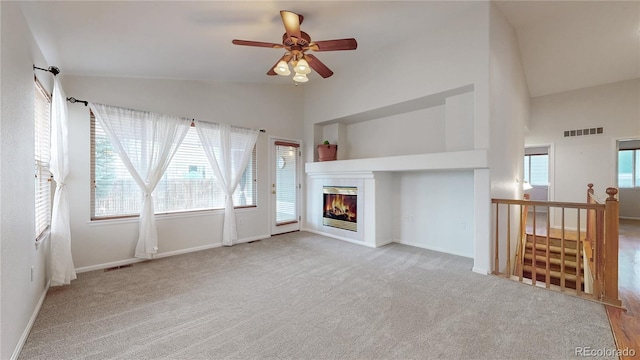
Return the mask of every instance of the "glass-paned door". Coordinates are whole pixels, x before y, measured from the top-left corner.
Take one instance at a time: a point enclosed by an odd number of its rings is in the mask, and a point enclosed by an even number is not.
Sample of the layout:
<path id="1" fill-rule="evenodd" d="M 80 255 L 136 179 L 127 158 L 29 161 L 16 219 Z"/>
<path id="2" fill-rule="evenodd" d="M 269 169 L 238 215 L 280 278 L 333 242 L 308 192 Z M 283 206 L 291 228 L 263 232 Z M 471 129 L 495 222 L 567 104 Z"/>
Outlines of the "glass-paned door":
<path id="1" fill-rule="evenodd" d="M 278 234 L 286 232 L 295 231 L 300 229 L 300 218 L 299 203 L 301 182 L 300 181 L 300 145 L 298 142 L 274 140 L 272 145 L 274 157 L 273 168 L 273 180 L 271 189 L 272 197 L 272 202 L 274 206 L 273 216 L 274 220 L 272 228 L 272 234 Z"/>

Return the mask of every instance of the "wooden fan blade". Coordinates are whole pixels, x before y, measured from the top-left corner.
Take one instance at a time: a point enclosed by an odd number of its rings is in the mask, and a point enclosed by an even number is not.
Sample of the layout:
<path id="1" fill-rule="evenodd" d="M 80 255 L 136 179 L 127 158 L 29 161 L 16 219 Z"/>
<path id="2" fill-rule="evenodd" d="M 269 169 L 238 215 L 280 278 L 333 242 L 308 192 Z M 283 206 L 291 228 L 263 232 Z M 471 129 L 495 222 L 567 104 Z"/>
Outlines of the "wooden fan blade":
<path id="1" fill-rule="evenodd" d="M 333 75 L 333 72 L 323 63 L 316 57 L 310 54 L 306 54 L 305 53 L 304 58 L 308 63 L 310 67 L 314 70 L 321 76 L 324 78 L 327 78 Z"/>
<path id="2" fill-rule="evenodd" d="M 277 75 L 277 73 L 275 73 L 274 69 L 280 61 L 284 61 L 287 63 L 291 60 L 292 56 L 292 54 L 291 53 L 287 53 L 279 59 L 270 69 L 266 74 L 270 76 Z"/>
<path id="3" fill-rule="evenodd" d="M 288 11 L 284 10 L 280 11 L 281 17 L 287 34 L 289 38 L 291 38 L 293 42 L 297 44 L 297 40 L 301 38 L 300 26 L 301 20 L 301 16 L 295 13 Z"/>
<path id="4" fill-rule="evenodd" d="M 232 43 L 236 45 L 251 46 L 257 47 L 278 48 L 283 48 L 282 44 L 271 43 L 265 42 L 252 41 L 233 39 Z"/>
<path id="5" fill-rule="evenodd" d="M 350 50 L 355 50 L 357 47 L 357 41 L 353 38 L 348 38 L 346 39 L 341 39 L 320 41 L 316 41 L 309 45 L 309 49 L 316 51 L 327 51 Z"/>

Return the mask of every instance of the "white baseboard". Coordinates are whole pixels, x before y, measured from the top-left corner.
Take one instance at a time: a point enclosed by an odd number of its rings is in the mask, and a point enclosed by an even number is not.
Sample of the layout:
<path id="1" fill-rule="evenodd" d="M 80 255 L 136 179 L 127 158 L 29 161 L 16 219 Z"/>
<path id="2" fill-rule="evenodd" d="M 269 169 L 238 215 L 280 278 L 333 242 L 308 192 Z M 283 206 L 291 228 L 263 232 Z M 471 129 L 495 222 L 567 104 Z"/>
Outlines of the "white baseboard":
<path id="1" fill-rule="evenodd" d="M 469 256 L 468 254 L 464 254 L 460 252 L 452 251 L 451 250 L 438 247 L 430 246 L 410 241 L 394 240 L 394 242 L 405 245 L 412 246 L 425 249 L 439 252 L 454 255 L 463 257 L 468 258 L 473 258 L 473 256 Z"/>
<path id="2" fill-rule="evenodd" d="M 271 235 L 269 234 L 262 234 L 264 235 L 260 235 L 246 238 L 241 239 L 236 242 L 236 244 L 251 242 L 252 241 L 263 240 L 271 237 Z"/>
<path id="3" fill-rule="evenodd" d="M 129 259 L 81 267 L 75 269 L 76 273 L 80 273 L 111 268 L 116 267 L 123 266 L 150 260 L 151 259 L 131 258 Z M 177 250 L 163 253 L 159 253 L 154 256 L 154 259 L 162 258 L 184 254 L 199 251 L 220 247 L 223 245 L 220 242 L 215 244 L 210 244 L 196 247 Z M 265 235 L 261 235 L 240 239 L 235 243 L 238 244 L 268 238 L 272 235 L 267 234 Z"/>
<path id="4" fill-rule="evenodd" d="M 636 217 L 629 217 L 623 216 L 619 216 L 620 219 L 631 220 L 640 220 L 640 218 Z"/>
<path id="5" fill-rule="evenodd" d="M 489 271 L 488 270 L 483 268 L 473 267 L 472 270 L 472 272 L 484 275 L 488 275 L 489 273 Z"/>
<path id="6" fill-rule="evenodd" d="M 328 237 L 344 241 L 360 245 L 372 248 L 376 248 L 377 246 L 373 244 L 366 243 L 361 241 L 351 239 L 331 234 L 316 230 L 308 229 L 304 229 L 303 231 L 309 232 Z"/>
<path id="7" fill-rule="evenodd" d="M 377 244 L 377 247 L 381 247 L 392 243 L 394 242 L 393 239 L 388 239 L 384 241 Z"/>
<path id="8" fill-rule="evenodd" d="M 50 282 L 48 281 L 34 310 L 30 319 L 17 344 L 11 357 L 11 360 L 17 359 L 26 341 L 33 326 L 50 287 Z"/>

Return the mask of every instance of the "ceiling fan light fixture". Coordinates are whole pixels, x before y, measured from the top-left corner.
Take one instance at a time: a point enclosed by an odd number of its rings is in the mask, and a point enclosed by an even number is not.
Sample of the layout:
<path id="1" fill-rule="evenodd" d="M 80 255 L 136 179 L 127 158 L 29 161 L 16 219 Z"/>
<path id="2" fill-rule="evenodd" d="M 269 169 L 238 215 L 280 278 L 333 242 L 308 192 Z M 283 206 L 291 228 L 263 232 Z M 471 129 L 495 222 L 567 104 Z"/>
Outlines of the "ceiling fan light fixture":
<path id="1" fill-rule="evenodd" d="M 288 65 L 285 61 L 281 60 L 273 69 L 276 74 L 284 76 L 287 76 L 291 74 L 291 72 Z"/>
<path id="2" fill-rule="evenodd" d="M 305 75 L 310 73 L 312 71 L 311 70 L 306 60 L 302 59 L 299 59 L 295 67 L 294 66 L 294 71 L 299 74 L 303 74 Z"/>
<path id="3" fill-rule="evenodd" d="M 304 74 L 296 72 L 295 76 L 293 78 L 294 81 L 300 83 L 304 83 L 308 81 L 309 80 L 305 73 Z"/>

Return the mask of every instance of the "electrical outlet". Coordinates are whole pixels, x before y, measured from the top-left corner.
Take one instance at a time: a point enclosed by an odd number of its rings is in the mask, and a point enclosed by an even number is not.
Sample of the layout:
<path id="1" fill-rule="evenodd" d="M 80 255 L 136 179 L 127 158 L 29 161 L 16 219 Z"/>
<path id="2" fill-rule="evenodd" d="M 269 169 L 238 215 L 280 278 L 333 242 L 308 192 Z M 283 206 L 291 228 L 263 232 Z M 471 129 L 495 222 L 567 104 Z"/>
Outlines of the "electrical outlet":
<path id="1" fill-rule="evenodd" d="M 465 228 L 466 230 L 466 222 L 462 221 L 460 224 L 460 228 L 464 230 Z"/>
<path id="2" fill-rule="evenodd" d="M 31 266 L 30 273 L 30 279 L 32 283 L 34 279 L 34 274 L 35 266 Z"/>

